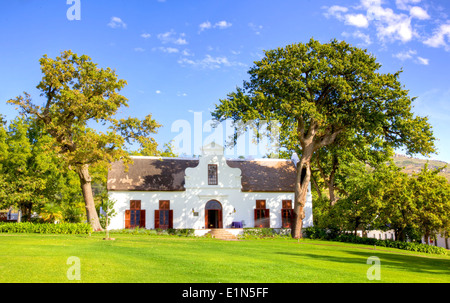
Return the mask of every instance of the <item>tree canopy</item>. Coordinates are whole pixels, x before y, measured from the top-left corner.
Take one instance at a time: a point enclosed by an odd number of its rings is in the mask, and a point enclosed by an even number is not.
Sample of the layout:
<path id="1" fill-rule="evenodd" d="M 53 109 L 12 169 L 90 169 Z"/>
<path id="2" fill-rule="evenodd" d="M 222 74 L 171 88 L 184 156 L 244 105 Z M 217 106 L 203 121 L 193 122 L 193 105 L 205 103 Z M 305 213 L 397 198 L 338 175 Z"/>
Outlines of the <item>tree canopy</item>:
<path id="1" fill-rule="evenodd" d="M 41 92 L 41 97 L 45 98 L 42 106 L 33 103 L 30 95 L 26 92 L 22 95 L 7 101 L 20 107 L 22 115 L 35 118 L 39 126 L 54 139 L 56 151 L 61 155 L 68 167 L 76 171 L 79 176 L 86 207 L 87 220 L 92 224 L 95 231 L 101 229 L 94 203 L 89 167 L 95 165 L 106 165 L 120 159 L 129 162 L 126 143 L 138 142 L 146 153 L 155 152 L 157 144 L 151 137 L 160 126 L 149 114 L 143 119 L 131 118 L 117 119 L 116 115 L 119 109 L 128 106 L 128 99 L 119 93 L 127 83 L 123 80 L 118 78 L 115 71 L 110 68 L 100 68 L 86 55 L 78 55 L 69 50 L 63 52 L 53 60 L 45 55 L 39 60 L 43 76 L 37 87 Z M 106 126 L 105 132 L 94 129 L 91 125 Z"/>
<path id="2" fill-rule="evenodd" d="M 404 147 L 411 154 L 419 153 L 426 154 L 434 152 L 434 139 L 431 127 L 426 117 L 415 116 L 412 111 L 413 99 L 399 81 L 400 72 L 392 73 L 380 73 L 381 65 L 367 50 L 354 47 L 344 41 L 333 40 L 323 44 L 313 39 L 306 43 L 299 43 L 267 51 L 261 60 L 254 62 L 254 66 L 248 71 L 250 78 L 218 104 L 212 114 L 219 121 L 230 119 L 236 122 L 253 123 L 257 124 L 266 121 L 279 124 L 280 137 L 279 142 L 284 149 L 301 155 L 297 168 L 293 224 L 292 235 L 296 238 L 301 237 L 301 227 L 307 190 L 311 175 L 311 160 L 316 152 L 334 143 L 339 136 L 363 138 L 370 145 L 376 146 L 376 141 L 394 148 Z"/>

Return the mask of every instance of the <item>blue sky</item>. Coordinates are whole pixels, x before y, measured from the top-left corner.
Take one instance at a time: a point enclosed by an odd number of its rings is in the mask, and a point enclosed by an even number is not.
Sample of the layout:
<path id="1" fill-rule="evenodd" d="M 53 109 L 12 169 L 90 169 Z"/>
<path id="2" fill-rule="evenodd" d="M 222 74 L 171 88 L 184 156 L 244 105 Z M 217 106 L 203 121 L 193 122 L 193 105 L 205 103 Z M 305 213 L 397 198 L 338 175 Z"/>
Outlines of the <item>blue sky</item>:
<path id="1" fill-rule="evenodd" d="M 448 134 L 450 117 L 450 2 L 445 0 L 338 0 L 222 1 L 130 0 L 126 1 L 86 0 L 19 0 L 1 2 L 0 21 L 0 82 L 2 86 L 0 90 L 0 110 L 10 121 L 18 112 L 5 102 L 25 91 L 30 92 L 36 103 L 40 103 L 39 93 L 35 88 L 41 77 L 38 61 L 44 54 L 54 58 L 66 49 L 89 56 L 101 67 L 112 67 L 121 78 L 127 80 L 128 86 L 121 92 L 129 99 L 129 108 L 123 109 L 118 115 L 143 117 L 149 113 L 163 126 L 155 137 L 161 145 L 177 137 L 181 132 L 182 121 L 188 121 L 192 141 L 204 142 L 212 133 L 206 126 L 213 106 L 248 78 L 247 70 L 263 56 L 263 51 L 299 42 L 306 42 L 312 37 L 324 43 L 336 38 L 369 50 L 383 66 L 382 72 L 395 72 L 402 68 L 401 81 L 416 99 L 414 111 L 417 115 L 428 116 L 437 138 L 438 154 L 431 157 L 450 163 L 450 138 Z M 77 2 L 81 4 L 78 11 L 79 20 L 68 17 Z M 201 138 L 193 136 L 203 127 Z"/>

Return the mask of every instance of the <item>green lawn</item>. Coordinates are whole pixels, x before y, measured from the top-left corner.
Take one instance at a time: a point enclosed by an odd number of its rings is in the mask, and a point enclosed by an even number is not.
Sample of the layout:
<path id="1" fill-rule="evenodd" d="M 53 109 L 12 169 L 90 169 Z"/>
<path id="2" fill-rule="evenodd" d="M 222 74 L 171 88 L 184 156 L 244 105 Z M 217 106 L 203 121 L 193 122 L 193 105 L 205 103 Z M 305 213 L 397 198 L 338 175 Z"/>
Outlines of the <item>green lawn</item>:
<path id="1" fill-rule="evenodd" d="M 297 241 L 292 239 L 229 241 L 204 238 L 114 234 L 116 241 L 106 241 L 102 239 L 105 235 L 95 234 L 91 236 L 70 235 L 10 234 L 0 234 L 0 282 L 178 282 L 214 283 L 265 282 L 269 283 L 288 282 L 413 282 L 450 282 L 450 256 L 417 254 L 405 251 L 385 248 L 381 249 L 360 245 L 310 240 Z M 377 256 L 381 262 L 381 281 L 368 281 L 366 273 L 371 265 L 366 263 L 370 256 Z M 67 264 L 67 259 L 72 256 L 78 257 L 80 261 L 81 281 L 70 281 L 67 277 L 67 270 L 72 266 Z"/>

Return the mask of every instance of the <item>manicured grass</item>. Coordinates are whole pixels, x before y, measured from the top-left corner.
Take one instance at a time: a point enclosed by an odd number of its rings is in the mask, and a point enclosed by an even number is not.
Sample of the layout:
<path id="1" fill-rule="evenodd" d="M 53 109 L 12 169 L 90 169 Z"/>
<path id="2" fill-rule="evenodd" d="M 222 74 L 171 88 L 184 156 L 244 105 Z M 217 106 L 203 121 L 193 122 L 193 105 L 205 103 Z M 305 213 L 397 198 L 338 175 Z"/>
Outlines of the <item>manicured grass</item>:
<path id="1" fill-rule="evenodd" d="M 140 282 L 217 283 L 264 282 L 271 283 L 288 282 L 292 283 L 303 282 L 418 282 L 422 283 L 437 282 L 450 283 L 450 257 L 415 253 L 393 249 L 374 249 L 369 246 L 312 240 L 275 239 L 265 240 L 223 241 L 214 239 L 187 237 L 114 234 L 115 241 L 104 241 L 104 234 L 82 235 L 4 234 L 0 234 L 0 282 L 71 282 Z M 381 281 L 371 281 L 367 279 L 366 272 L 372 264 L 367 265 L 367 259 L 372 256 L 378 257 L 381 262 Z M 67 271 L 73 264 L 67 264 L 67 259 L 72 256 L 79 257 L 81 268 L 81 281 L 70 281 L 67 277 Z"/>

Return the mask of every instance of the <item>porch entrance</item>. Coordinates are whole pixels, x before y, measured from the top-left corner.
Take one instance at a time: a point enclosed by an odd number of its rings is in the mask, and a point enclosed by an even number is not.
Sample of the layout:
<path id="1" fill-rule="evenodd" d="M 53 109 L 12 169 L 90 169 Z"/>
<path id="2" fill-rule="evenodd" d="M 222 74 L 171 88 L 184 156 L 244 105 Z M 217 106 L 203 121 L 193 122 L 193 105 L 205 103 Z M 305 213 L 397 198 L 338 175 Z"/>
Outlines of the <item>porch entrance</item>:
<path id="1" fill-rule="evenodd" d="M 223 228 L 222 221 L 222 206 L 220 202 L 215 200 L 211 200 L 205 204 L 205 227 L 206 229 L 217 228 Z"/>

